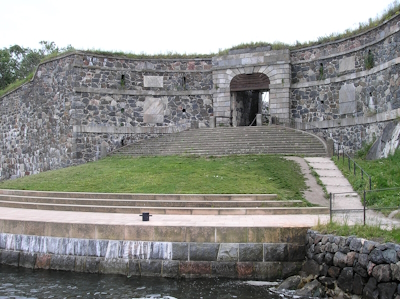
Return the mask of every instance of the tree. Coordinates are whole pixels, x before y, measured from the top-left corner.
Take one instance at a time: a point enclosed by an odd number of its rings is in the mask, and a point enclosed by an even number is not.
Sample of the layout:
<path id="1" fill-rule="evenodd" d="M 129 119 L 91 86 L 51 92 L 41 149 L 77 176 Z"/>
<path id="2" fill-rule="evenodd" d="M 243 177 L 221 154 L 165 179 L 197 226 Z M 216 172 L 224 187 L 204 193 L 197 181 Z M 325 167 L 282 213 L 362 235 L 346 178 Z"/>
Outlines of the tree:
<path id="1" fill-rule="evenodd" d="M 70 44 L 65 48 L 59 48 L 54 42 L 40 41 L 41 49 L 37 50 L 36 49 L 24 48 L 18 45 L 11 46 L 10 48 L 6 48 L 0 49 L 0 89 L 4 89 L 10 84 L 19 79 L 24 79 L 32 72 L 33 72 L 43 58 L 48 55 L 52 55 L 75 49 Z"/>

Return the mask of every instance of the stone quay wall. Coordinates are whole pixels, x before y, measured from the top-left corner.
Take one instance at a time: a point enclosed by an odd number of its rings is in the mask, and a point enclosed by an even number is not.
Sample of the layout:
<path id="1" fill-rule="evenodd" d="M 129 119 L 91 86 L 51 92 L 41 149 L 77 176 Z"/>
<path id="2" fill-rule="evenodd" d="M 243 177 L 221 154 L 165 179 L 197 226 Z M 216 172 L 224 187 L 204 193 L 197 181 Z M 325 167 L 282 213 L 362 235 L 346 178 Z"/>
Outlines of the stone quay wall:
<path id="1" fill-rule="evenodd" d="M 63 238 L 28 235 L 0 233 L 0 264 L 36 269 L 47 269 L 90 273 L 115 274 L 130 276 L 152 276 L 177 278 L 182 277 L 220 277 L 242 279 L 274 280 L 286 278 L 299 272 L 305 257 L 305 248 L 304 241 L 299 243 L 216 243 L 176 242 L 134 241 Z"/>
<path id="2" fill-rule="evenodd" d="M 396 298 L 400 298 L 400 245 L 391 243 L 379 243 L 355 237 L 345 237 L 321 234 L 315 231 L 309 230 L 307 234 L 308 239 L 306 253 L 307 259 L 303 266 L 302 270 L 308 275 L 313 275 L 320 283 L 328 288 L 332 289 L 337 285 L 340 289 L 349 294 L 359 295 L 363 298 L 383 298 L 387 299 Z"/>

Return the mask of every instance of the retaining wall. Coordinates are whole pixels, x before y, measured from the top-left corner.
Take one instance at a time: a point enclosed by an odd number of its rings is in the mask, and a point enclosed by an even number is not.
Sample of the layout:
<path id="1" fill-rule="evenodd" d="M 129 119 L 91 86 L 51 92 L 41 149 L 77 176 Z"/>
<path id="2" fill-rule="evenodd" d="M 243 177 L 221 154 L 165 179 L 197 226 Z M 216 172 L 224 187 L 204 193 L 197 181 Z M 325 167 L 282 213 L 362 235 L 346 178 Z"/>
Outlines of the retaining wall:
<path id="1" fill-rule="evenodd" d="M 86 239 L 64 238 L 1 233 L 0 238 L 0 263 L 20 267 L 35 269 L 48 269 L 91 273 L 118 274 L 129 276 L 191 277 L 224 277 L 229 278 L 271 280 L 282 279 L 295 274 L 300 270 L 305 254 L 305 245 L 301 243 L 210 243 L 133 241 Z"/>
<path id="2" fill-rule="evenodd" d="M 348 293 L 362 296 L 362 298 L 400 298 L 400 245 L 391 243 L 380 243 L 354 237 L 344 237 L 332 235 L 326 235 L 310 230 L 307 234 L 308 239 L 307 244 L 307 260 L 303 266 L 302 270 L 316 277 L 321 283 L 329 288 L 334 288 L 336 284 L 339 288 Z"/>

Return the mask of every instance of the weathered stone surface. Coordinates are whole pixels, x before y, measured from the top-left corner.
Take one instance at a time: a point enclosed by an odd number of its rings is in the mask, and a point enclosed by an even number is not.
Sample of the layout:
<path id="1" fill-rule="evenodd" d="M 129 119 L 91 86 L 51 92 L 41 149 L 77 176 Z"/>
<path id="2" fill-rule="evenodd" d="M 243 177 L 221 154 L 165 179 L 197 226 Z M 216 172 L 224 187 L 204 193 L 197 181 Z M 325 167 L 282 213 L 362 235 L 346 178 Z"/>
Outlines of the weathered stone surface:
<path id="1" fill-rule="evenodd" d="M 320 279 L 319 280 L 322 285 L 326 287 L 326 288 L 333 289 L 335 288 L 335 281 L 336 281 L 335 279 L 331 277 L 322 276 L 318 278 Z"/>
<path id="2" fill-rule="evenodd" d="M 378 282 L 387 282 L 391 280 L 391 276 L 390 265 L 386 264 L 382 265 L 378 265 L 373 268 L 372 275 L 377 281 Z"/>
<path id="3" fill-rule="evenodd" d="M 355 89 L 354 84 L 346 84 L 341 87 L 341 88 L 339 92 L 339 113 L 342 114 L 348 114 L 355 113 L 357 109 L 356 105 L 355 96 Z"/>
<path id="4" fill-rule="evenodd" d="M 286 278 L 292 275 L 300 274 L 299 273 L 302 267 L 302 262 L 283 262 L 281 263 L 282 267 L 282 274 L 281 278 Z"/>
<path id="5" fill-rule="evenodd" d="M 342 268 L 346 267 L 347 263 L 347 254 L 345 254 L 341 252 L 336 252 L 334 256 L 333 261 L 334 266 L 336 266 Z"/>
<path id="6" fill-rule="evenodd" d="M 95 258 L 87 257 L 86 260 L 86 267 L 85 265 L 86 272 L 91 273 L 99 273 L 99 266 L 102 259 L 103 258 Z"/>
<path id="7" fill-rule="evenodd" d="M 400 281 L 400 262 L 395 263 L 397 264 L 392 264 L 390 265 L 392 277 L 392 279 L 394 279 L 398 281 Z"/>
<path id="8" fill-rule="evenodd" d="M 360 275 L 360 276 L 365 278 L 368 277 L 368 273 L 366 269 L 358 262 L 356 262 L 354 267 L 353 268 L 354 272 Z"/>
<path id="9" fill-rule="evenodd" d="M 322 264 L 324 260 L 325 256 L 325 253 L 321 253 L 314 255 L 313 258 L 318 264 Z"/>
<path id="10" fill-rule="evenodd" d="M 329 268 L 328 271 L 328 275 L 333 278 L 337 278 L 339 276 L 341 269 L 339 267 L 333 266 Z"/>
<path id="11" fill-rule="evenodd" d="M 370 254 L 369 257 L 370 261 L 374 263 L 375 264 L 381 264 L 385 262 L 382 251 L 378 249 L 374 249 Z"/>
<path id="12" fill-rule="evenodd" d="M 292 276 L 283 281 L 277 288 L 278 291 L 289 290 L 296 290 L 301 281 L 301 277 L 298 275 L 294 275 L 296 276 Z"/>
<path id="13" fill-rule="evenodd" d="M 347 254 L 347 266 L 352 267 L 357 259 L 358 259 L 358 253 L 353 251 Z"/>
<path id="14" fill-rule="evenodd" d="M 20 252 L 19 263 L 19 265 L 20 267 L 34 269 L 36 261 L 37 254 L 35 253 L 24 252 Z M 1 262 L 1 257 L 0 259 L 0 264 Z"/>
<path id="15" fill-rule="evenodd" d="M 188 243 L 172 243 L 172 259 L 175 260 L 181 260 L 183 261 L 188 260 L 189 248 L 189 247 Z"/>
<path id="16" fill-rule="evenodd" d="M 382 299 L 392 299 L 397 288 L 397 283 L 392 282 L 390 283 L 379 283 L 377 287 L 379 291 L 379 298 Z"/>
<path id="17" fill-rule="evenodd" d="M 288 247 L 288 261 L 295 262 L 300 261 L 304 261 L 305 259 L 306 252 L 306 248 L 304 245 L 290 244 L 289 242 Z"/>
<path id="18" fill-rule="evenodd" d="M 50 266 L 52 255 L 48 254 L 37 254 L 36 262 L 35 267 L 37 269 L 50 269 Z"/>
<path id="19" fill-rule="evenodd" d="M 398 262 L 398 259 L 396 250 L 392 249 L 387 249 L 382 252 L 383 258 L 386 263 L 390 264 L 390 263 L 394 264 Z"/>
<path id="20" fill-rule="evenodd" d="M 139 276 L 140 274 L 140 262 L 137 260 L 129 260 L 128 269 L 128 275 L 131 276 Z M 165 260 L 164 262 L 166 262 Z"/>
<path id="21" fill-rule="evenodd" d="M 320 269 L 319 270 L 319 265 L 316 261 L 312 260 L 307 260 L 304 264 L 302 268 L 302 272 L 303 271 L 308 275 L 319 275 Z"/>
<path id="22" fill-rule="evenodd" d="M 352 288 L 352 292 L 357 295 L 362 295 L 363 290 L 365 285 L 362 277 L 356 273 L 354 276 Z"/>
<path id="23" fill-rule="evenodd" d="M 163 261 L 161 260 L 141 260 L 140 263 L 141 275 L 144 276 L 161 276 L 162 270 L 162 265 Z"/>
<path id="24" fill-rule="evenodd" d="M 179 261 L 172 261 L 164 260 L 162 263 L 162 277 L 175 278 L 177 278 L 179 275 Z"/>
<path id="25" fill-rule="evenodd" d="M 253 263 L 249 262 L 238 262 L 237 265 L 238 278 L 241 279 L 248 279 L 253 278 L 254 274 L 254 272 Z"/>
<path id="26" fill-rule="evenodd" d="M 357 238 L 352 238 L 349 245 L 350 250 L 357 252 L 359 252 L 362 246 L 361 239 Z"/>
<path id="27" fill-rule="evenodd" d="M 200 276 L 203 277 L 211 277 L 212 273 L 212 271 L 211 262 L 180 262 L 180 271 L 181 275 L 185 276 L 194 277 Z"/>
<path id="28" fill-rule="evenodd" d="M 272 261 L 287 261 L 288 259 L 288 249 L 287 244 L 283 243 L 282 244 L 276 243 L 278 244 L 264 244 L 264 260 L 265 262 Z"/>
<path id="29" fill-rule="evenodd" d="M 239 244 L 239 261 L 244 262 L 253 261 L 255 262 L 259 262 L 263 261 L 263 244 L 253 244 L 249 243 L 251 244 Z"/>
<path id="30" fill-rule="evenodd" d="M 211 263 L 212 271 L 212 276 L 217 277 L 237 278 L 236 263 L 234 262 L 213 262 Z"/>
<path id="31" fill-rule="evenodd" d="M 12 266 L 18 267 L 19 263 L 19 257 L 20 259 L 19 252 L 14 251 L 2 250 L 0 254 L 0 263 Z"/>
<path id="32" fill-rule="evenodd" d="M 106 240 L 89 240 L 88 245 L 88 256 L 99 257 L 105 257 L 106 253 L 107 253 L 108 243 L 110 241 Z"/>
<path id="33" fill-rule="evenodd" d="M 368 259 L 368 254 L 359 254 L 358 258 L 358 262 L 363 268 L 367 268 L 369 260 Z"/>
<path id="34" fill-rule="evenodd" d="M 75 269 L 75 257 L 73 256 L 53 255 L 55 256 L 52 256 L 50 264 L 50 269 L 57 270 L 70 271 L 74 271 Z"/>
<path id="35" fill-rule="evenodd" d="M 161 76 L 143 76 L 144 87 L 158 87 L 162 88 L 163 86 L 163 77 Z"/>
<path id="36" fill-rule="evenodd" d="M 262 262 L 264 263 L 256 262 L 258 263 L 254 263 L 254 278 L 258 280 L 274 280 L 281 279 L 282 277 L 282 263 L 278 262 Z"/>
<path id="37" fill-rule="evenodd" d="M 351 267 L 345 267 L 341 272 L 339 276 L 337 281 L 338 285 L 339 288 L 346 292 L 352 292 L 353 284 L 353 268 Z"/>
<path id="38" fill-rule="evenodd" d="M 363 290 L 363 298 L 370 299 L 378 299 L 379 293 L 379 292 L 377 289 L 377 282 L 375 278 L 371 277 L 368 281 L 366 285 Z"/>
<path id="39" fill-rule="evenodd" d="M 324 261 L 328 266 L 332 266 L 333 264 L 333 259 L 334 255 L 331 253 L 329 252 L 325 254 Z"/>
<path id="40" fill-rule="evenodd" d="M 311 297 L 315 297 L 319 298 L 324 296 L 325 292 L 323 287 L 318 280 L 313 280 L 305 285 L 302 289 L 296 291 L 295 294 L 298 296 Z"/>
<path id="41" fill-rule="evenodd" d="M 367 254 L 371 253 L 371 252 L 375 247 L 378 243 L 371 241 L 366 240 L 363 245 L 362 250 L 361 248 L 361 253 Z"/>
<path id="42" fill-rule="evenodd" d="M 219 250 L 217 259 L 218 261 L 229 262 L 237 262 L 238 260 L 239 244 L 233 243 L 222 243 Z"/>
<path id="43" fill-rule="evenodd" d="M 193 261 L 217 261 L 217 256 L 219 248 L 219 244 L 207 243 L 199 244 L 201 243 L 194 243 L 196 244 L 191 244 L 190 249 L 190 260 Z"/>
<path id="44" fill-rule="evenodd" d="M 339 71 L 340 73 L 353 70 L 355 67 L 355 56 L 349 56 L 351 57 L 346 57 L 340 60 L 339 63 Z"/>

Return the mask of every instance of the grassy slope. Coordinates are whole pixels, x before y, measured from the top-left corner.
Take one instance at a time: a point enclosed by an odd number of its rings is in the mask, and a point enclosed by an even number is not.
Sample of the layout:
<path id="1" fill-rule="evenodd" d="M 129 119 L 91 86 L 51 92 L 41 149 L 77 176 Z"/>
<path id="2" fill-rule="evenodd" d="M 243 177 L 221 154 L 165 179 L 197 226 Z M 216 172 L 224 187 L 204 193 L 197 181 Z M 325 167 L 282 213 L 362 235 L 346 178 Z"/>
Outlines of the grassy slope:
<path id="1" fill-rule="evenodd" d="M 207 194 L 219 193 L 226 194 L 238 194 L 277 193 L 281 199 L 302 199 L 302 192 L 306 187 L 303 176 L 297 163 L 276 156 L 258 155 L 250 155 L 246 156 L 233 156 L 213 158 L 196 157 L 188 156 L 127 158 L 121 157 L 110 157 L 97 161 L 78 166 L 47 172 L 14 180 L 5 181 L 0 183 L 0 188 L 36 190 L 44 190 L 131 193 L 168 193 L 188 194 L 192 193 Z"/>
<path id="2" fill-rule="evenodd" d="M 372 181 L 372 189 L 400 188 L 400 150 L 397 150 L 394 155 L 387 157 L 389 158 L 371 161 L 365 160 L 365 154 L 359 154 L 357 158 L 354 159 L 358 165 L 362 167 L 371 177 Z M 367 206 L 371 208 L 380 208 L 397 209 L 400 205 L 400 189 L 398 190 L 367 193 Z M 353 173 L 353 164 L 351 161 L 351 170 L 349 171 L 347 158 L 343 163 L 342 159 L 338 162 L 336 157 L 334 161 L 352 185 L 355 190 L 362 194 L 364 189 L 368 190 L 369 188 L 368 180 L 365 175 L 363 180 L 361 179 L 360 170 L 356 168 L 356 177 Z"/>

